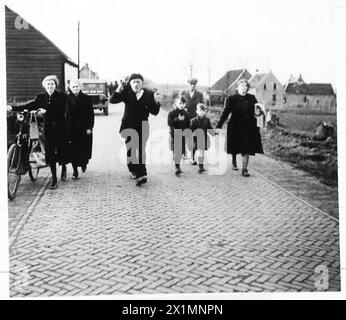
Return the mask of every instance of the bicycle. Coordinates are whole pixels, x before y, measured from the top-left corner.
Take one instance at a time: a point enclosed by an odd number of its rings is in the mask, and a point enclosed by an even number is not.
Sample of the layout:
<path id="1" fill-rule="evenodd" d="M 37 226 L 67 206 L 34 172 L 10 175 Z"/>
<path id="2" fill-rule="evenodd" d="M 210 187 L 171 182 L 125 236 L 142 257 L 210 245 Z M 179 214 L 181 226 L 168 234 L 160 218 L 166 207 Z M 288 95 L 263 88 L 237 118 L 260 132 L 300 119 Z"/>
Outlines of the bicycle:
<path id="1" fill-rule="evenodd" d="M 31 115 L 38 113 L 38 111 L 31 111 L 25 110 L 21 112 L 18 112 L 16 116 L 16 120 L 19 125 L 19 130 L 16 136 L 16 142 L 12 143 L 8 151 L 7 156 L 8 178 L 8 197 L 11 201 L 16 197 L 16 193 L 21 180 L 21 176 L 28 173 L 31 181 L 36 182 L 40 168 L 39 166 L 35 168 L 30 165 L 29 156 L 31 151 L 38 143 L 38 138 L 32 139 L 29 134 L 29 128 L 31 119 Z"/>

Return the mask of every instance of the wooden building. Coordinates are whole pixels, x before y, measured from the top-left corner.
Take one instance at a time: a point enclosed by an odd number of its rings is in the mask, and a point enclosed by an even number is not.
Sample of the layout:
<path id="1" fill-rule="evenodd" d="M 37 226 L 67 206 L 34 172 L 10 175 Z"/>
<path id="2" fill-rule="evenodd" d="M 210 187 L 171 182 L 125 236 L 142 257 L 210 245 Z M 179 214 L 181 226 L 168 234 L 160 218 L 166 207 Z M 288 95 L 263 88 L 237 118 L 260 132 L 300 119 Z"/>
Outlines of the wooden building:
<path id="1" fill-rule="evenodd" d="M 283 104 L 284 87 L 271 71 L 267 73 L 257 73 L 250 78 L 249 81 L 250 86 L 249 93 L 255 95 L 258 102 L 264 104 L 266 108 L 273 109 L 281 109 Z"/>
<path id="2" fill-rule="evenodd" d="M 304 108 L 312 110 L 318 110 L 318 111 L 335 113 L 337 104 L 336 103 L 336 95 L 334 89 L 330 83 L 305 83 L 301 76 L 297 77 L 291 77 L 286 84 L 284 88 L 284 100 L 283 107 L 287 109 L 292 108 Z"/>
<path id="3" fill-rule="evenodd" d="M 7 97 L 8 103 L 22 102 L 33 99 L 36 95 L 43 90 L 41 84 L 42 80 L 45 76 L 53 74 L 57 75 L 60 81 L 60 90 L 66 90 L 68 80 L 78 77 L 78 66 L 52 42 L 43 34 L 26 21 L 18 14 L 6 6 L 5 8 L 6 28 L 6 62 L 7 84 Z"/>

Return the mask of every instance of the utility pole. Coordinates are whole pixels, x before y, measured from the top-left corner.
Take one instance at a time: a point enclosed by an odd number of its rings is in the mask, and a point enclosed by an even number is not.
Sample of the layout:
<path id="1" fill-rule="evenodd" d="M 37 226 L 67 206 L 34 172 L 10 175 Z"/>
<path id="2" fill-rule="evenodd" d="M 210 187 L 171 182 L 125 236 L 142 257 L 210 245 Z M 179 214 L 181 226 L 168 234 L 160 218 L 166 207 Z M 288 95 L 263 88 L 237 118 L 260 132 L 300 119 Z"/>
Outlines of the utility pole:
<path id="1" fill-rule="evenodd" d="M 78 79 L 80 76 L 80 22 L 78 19 Z"/>

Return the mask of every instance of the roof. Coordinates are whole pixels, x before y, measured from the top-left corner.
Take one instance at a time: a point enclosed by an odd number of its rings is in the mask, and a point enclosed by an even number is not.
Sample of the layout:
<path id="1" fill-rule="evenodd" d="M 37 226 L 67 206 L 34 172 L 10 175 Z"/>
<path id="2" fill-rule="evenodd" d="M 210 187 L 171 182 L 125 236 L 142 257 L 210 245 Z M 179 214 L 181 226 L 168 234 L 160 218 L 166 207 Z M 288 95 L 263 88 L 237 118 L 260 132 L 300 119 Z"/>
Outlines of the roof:
<path id="1" fill-rule="evenodd" d="M 316 95 L 335 95 L 335 93 L 331 84 L 317 83 L 312 83 L 308 84 L 304 83 L 288 83 L 285 90 L 287 94 Z"/>
<path id="2" fill-rule="evenodd" d="M 258 73 L 256 74 L 249 79 L 250 88 L 251 87 L 257 87 L 258 85 L 263 79 L 267 74 L 268 73 Z"/>
<path id="3" fill-rule="evenodd" d="M 231 84 L 237 80 L 239 76 L 243 73 L 244 69 L 240 69 L 236 70 L 231 70 L 229 71 L 214 84 L 211 88 L 211 90 L 221 90 L 223 91 L 227 89 Z"/>
<path id="4" fill-rule="evenodd" d="M 14 11 L 12 10 L 7 6 L 5 6 L 5 10 L 6 10 L 16 15 L 21 17 L 27 22 L 29 26 L 35 30 L 39 35 L 47 41 L 48 41 L 50 45 L 56 49 L 66 61 L 68 63 L 73 66 L 78 67 L 78 65 L 71 59 L 59 48 L 48 38 L 41 32 L 20 15 Z"/>

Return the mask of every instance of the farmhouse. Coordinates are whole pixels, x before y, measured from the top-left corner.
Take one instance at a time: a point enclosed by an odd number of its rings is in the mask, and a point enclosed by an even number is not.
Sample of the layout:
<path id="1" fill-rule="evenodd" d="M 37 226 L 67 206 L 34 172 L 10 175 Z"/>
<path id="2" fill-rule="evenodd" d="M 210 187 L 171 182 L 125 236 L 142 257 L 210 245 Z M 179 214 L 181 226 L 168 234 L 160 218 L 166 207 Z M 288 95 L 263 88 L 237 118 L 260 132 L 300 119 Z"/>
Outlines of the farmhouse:
<path id="1" fill-rule="evenodd" d="M 60 81 L 60 90 L 67 90 L 67 81 L 78 76 L 78 66 L 52 42 L 43 34 L 17 14 L 6 6 L 5 8 L 6 28 L 6 63 L 7 85 L 7 99 L 8 103 L 22 102 L 33 99 L 36 94 L 42 91 L 41 82 L 44 77 L 51 74 L 57 75 Z"/>
<path id="2" fill-rule="evenodd" d="M 248 80 L 252 77 L 249 71 L 245 69 L 239 69 L 237 70 L 230 70 L 213 85 L 210 90 L 210 97 L 212 103 L 223 103 L 224 99 L 228 96 L 234 94 L 236 91 L 236 84 L 239 79 L 244 78 Z"/>
<path id="3" fill-rule="evenodd" d="M 284 108 L 296 108 L 298 107 L 305 108 L 327 112 L 336 112 L 336 95 L 333 88 L 331 84 L 327 83 L 305 83 L 300 74 L 299 77 L 295 77 L 291 76 L 284 88 Z"/>
<path id="4" fill-rule="evenodd" d="M 257 73 L 250 78 L 249 81 L 250 86 L 249 93 L 254 94 L 256 97 L 259 103 L 263 103 L 266 107 L 271 108 L 281 108 L 282 106 L 283 96 L 284 90 L 283 86 L 271 71 L 267 73 Z"/>

